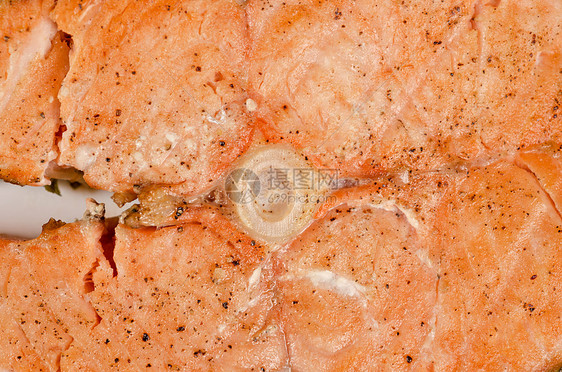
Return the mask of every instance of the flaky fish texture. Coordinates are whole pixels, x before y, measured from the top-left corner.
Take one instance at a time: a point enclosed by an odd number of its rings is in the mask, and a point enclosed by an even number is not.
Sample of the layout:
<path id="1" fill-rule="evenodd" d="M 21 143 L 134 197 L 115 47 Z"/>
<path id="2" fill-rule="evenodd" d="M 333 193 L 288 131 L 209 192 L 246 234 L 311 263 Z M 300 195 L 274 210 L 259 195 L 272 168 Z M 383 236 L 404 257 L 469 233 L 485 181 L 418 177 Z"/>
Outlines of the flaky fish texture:
<path id="1" fill-rule="evenodd" d="M 382 178 L 369 185 L 339 190 L 319 208 L 312 223 L 303 232 L 275 250 L 245 235 L 215 207 L 192 207 L 160 228 L 114 225 L 97 215 L 73 224 L 49 223 L 40 237 L 30 241 L 0 241 L 0 306 L 2 314 L 0 367 L 16 370 L 143 370 L 147 368 L 186 370 L 279 370 L 314 371 L 429 370 L 550 371 L 562 366 L 562 330 L 560 291 L 562 283 L 562 217 L 558 207 L 562 194 L 556 171 L 562 164 L 559 152 L 551 149 L 526 152 L 518 157 L 460 171 L 437 172 L 409 178 Z"/>
<path id="2" fill-rule="evenodd" d="M 551 141 L 562 142 L 562 117 L 558 114 L 562 94 L 562 10 L 559 1 L 512 0 L 496 1 L 332 1 L 292 0 L 284 1 L 250 0 L 247 7 L 250 41 L 249 95 L 257 102 L 256 121 L 270 141 L 287 142 L 304 151 L 319 167 L 337 168 L 347 175 L 363 177 L 404 170 L 427 171 L 446 168 L 456 164 L 509 155 L 522 148 Z"/>
<path id="3" fill-rule="evenodd" d="M 25 0 L 0 2 L 0 178 L 23 185 L 45 185 L 57 174 L 72 170 L 93 187 L 116 193 L 117 202 L 140 201 L 117 220 L 105 219 L 103 206 L 92 203 L 84 219 L 73 223 L 49 222 L 40 237 L 27 241 L 0 239 L 0 369 L 19 371 L 118 371 L 161 370 L 198 371 L 558 371 L 562 366 L 562 174 L 562 3 L 558 0 L 375 1 L 363 0 L 183 0 L 170 2 L 162 0 Z M 241 164 L 263 170 L 259 165 L 302 164 L 313 176 L 325 171 L 338 176 L 335 187 L 282 194 L 302 197 L 300 209 L 258 198 L 242 214 L 228 197 L 227 173 Z M 283 212 L 292 218 L 282 230 L 291 232 L 271 241 L 254 224 L 275 225 Z M 245 172 L 230 181 L 230 192 L 256 180 Z M 282 149 L 261 157 L 257 166 L 251 157 L 271 148 Z"/>
<path id="4" fill-rule="evenodd" d="M 207 1 L 195 0 L 174 2 L 162 1 L 65 1 L 58 1 L 52 14 L 59 27 L 72 36 L 73 44 L 69 70 L 59 94 L 61 102 L 61 116 L 66 129 L 61 138 L 59 165 L 73 167 L 84 172 L 84 178 L 91 186 L 116 192 L 133 192 L 134 186 L 158 184 L 173 185 L 183 194 L 197 194 L 209 188 L 237 156 L 248 146 L 252 132 L 245 104 L 246 90 L 246 26 L 243 7 L 234 0 Z"/>
<path id="5" fill-rule="evenodd" d="M 43 185 L 49 182 L 45 174 L 49 164 L 57 158 L 56 135 L 60 126 L 59 102 L 57 96 L 62 82 L 68 70 L 68 60 L 69 48 L 55 24 L 49 17 L 50 1 L 27 0 L 25 1 L 0 1 L 0 70 L 0 178 L 17 184 Z"/>

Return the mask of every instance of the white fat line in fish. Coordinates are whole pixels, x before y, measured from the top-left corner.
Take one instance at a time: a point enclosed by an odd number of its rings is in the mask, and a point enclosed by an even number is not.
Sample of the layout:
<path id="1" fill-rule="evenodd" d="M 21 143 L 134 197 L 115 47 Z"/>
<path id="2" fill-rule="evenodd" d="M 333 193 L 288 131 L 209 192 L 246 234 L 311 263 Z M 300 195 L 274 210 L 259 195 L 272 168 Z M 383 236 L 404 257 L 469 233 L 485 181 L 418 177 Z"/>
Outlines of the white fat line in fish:
<path id="1" fill-rule="evenodd" d="M 321 288 L 346 297 L 350 297 L 358 299 L 364 308 L 367 309 L 369 299 L 367 295 L 368 289 L 362 285 L 352 280 L 328 270 L 300 270 L 293 274 L 289 274 L 280 278 L 280 280 L 290 280 L 296 278 L 307 278 L 316 288 Z M 374 319 L 373 315 L 370 311 L 366 311 L 363 315 L 365 320 L 370 324 L 371 324 L 374 330 L 379 330 L 379 323 Z"/>
<path id="2" fill-rule="evenodd" d="M 377 202 L 376 200 L 368 203 L 360 202 L 349 202 L 347 203 L 349 206 L 357 208 L 362 207 L 368 207 L 385 210 L 391 212 L 399 212 L 403 214 L 409 224 L 415 229 L 419 229 L 420 225 L 418 221 L 414 212 L 407 208 L 398 204 L 395 200 L 381 199 Z"/>
<path id="3" fill-rule="evenodd" d="M 260 299 L 264 291 L 258 291 L 259 285 L 261 281 L 263 269 L 266 264 L 269 264 L 270 260 L 269 257 L 265 260 L 253 271 L 248 280 L 247 290 L 249 299 L 248 303 L 238 311 L 243 312 L 252 307 L 256 305 Z M 251 295 L 254 294 L 254 296 Z"/>
<path id="4" fill-rule="evenodd" d="M 328 270 L 299 270 L 294 274 L 288 274 L 281 277 L 280 280 L 291 280 L 297 278 L 308 278 L 314 286 L 325 289 L 344 296 L 355 297 L 363 299 L 367 290 L 365 287 L 345 277 Z"/>

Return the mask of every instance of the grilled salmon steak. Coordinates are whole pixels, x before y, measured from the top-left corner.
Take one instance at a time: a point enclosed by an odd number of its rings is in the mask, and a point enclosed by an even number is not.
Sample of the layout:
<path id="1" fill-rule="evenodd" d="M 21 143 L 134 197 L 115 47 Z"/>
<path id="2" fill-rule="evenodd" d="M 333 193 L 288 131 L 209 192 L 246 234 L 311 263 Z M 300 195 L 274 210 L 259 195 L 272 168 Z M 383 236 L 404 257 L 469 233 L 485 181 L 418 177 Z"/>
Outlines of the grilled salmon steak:
<path id="1" fill-rule="evenodd" d="M 84 172 L 84 178 L 91 186 L 117 192 L 133 192 L 134 186 L 155 184 L 174 185 L 182 194 L 196 194 L 208 189 L 228 166 L 248 145 L 251 135 L 251 128 L 245 104 L 246 54 L 244 9 L 235 1 L 133 1 L 77 1 L 65 0 L 58 2 L 52 14 L 59 27 L 72 36 L 73 44 L 69 70 L 59 94 L 62 120 L 66 128 L 61 139 L 59 165 L 73 167 Z"/>
<path id="2" fill-rule="evenodd" d="M 163 227 L 132 228 L 120 223 L 115 229 L 96 218 L 60 226 L 51 221 L 38 239 L 27 241 L 1 241 L 2 264 L 2 367 L 10 369 L 114 370 L 162 369 L 191 370 L 320 370 L 331 371 L 387 369 L 392 370 L 552 370 L 562 365 L 562 323 L 559 291 L 562 280 L 562 218 L 557 207 L 562 191 L 552 170 L 561 166 L 559 151 L 530 151 L 511 161 L 504 160 L 459 171 L 434 172 L 404 180 L 400 177 L 379 179 L 369 185 L 338 190 L 318 210 L 313 221 L 301 234 L 274 250 L 242 233 L 215 207 L 188 207 L 180 217 L 170 219 Z"/>
<path id="3" fill-rule="evenodd" d="M 518 150 L 549 142 L 561 143 L 562 118 L 558 116 L 562 81 L 561 7 L 557 1 L 513 0 L 427 3 L 418 1 L 372 3 L 368 1 L 283 1 L 249 0 L 245 5 L 234 0 L 165 2 L 66 0 L 54 2 L 26 1 L 3 6 L 6 38 L 0 62 L 6 71 L 3 87 L 3 145 L 1 177 L 22 184 L 45 183 L 44 170 L 55 158 L 57 166 L 80 170 L 90 186 L 122 193 L 137 193 L 146 185 L 169 185 L 174 193 L 194 196 L 210 189 L 252 141 L 254 122 L 268 142 L 286 142 L 303 151 L 317 167 L 334 168 L 349 176 L 370 177 L 403 170 L 428 171 L 515 154 Z M 57 28 L 72 37 L 69 69 L 56 51 L 64 46 L 51 41 Z M 58 93 L 62 121 L 61 138 L 55 147 L 58 101 L 48 93 L 32 99 L 18 96 L 45 89 Z M 21 151 L 32 151 L 29 161 L 38 163 L 34 174 L 22 166 L 11 166 Z M 28 79 L 52 48 L 45 67 L 57 78 Z M 37 100 L 48 100 L 51 117 Z M 20 110 L 6 109 L 11 98 Z"/>
<path id="4" fill-rule="evenodd" d="M 47 185 L 53 177 L 81 177 L 92 187 L 112 192 L 118 205 L 139 199 L 117 218 L 106 218 L 104 207 L 90 199 L 83 219 L 71 223 L 49 220 L 40 236 L 29 241 L 0 238 L 0 371 L 557 371 L 562 369 L 562 169 L 562 3 L 558 0 L 375 1 L 361 0 L 146 0 L 22 0 L 0 3 L 0 178 L 21 185 Z"/>
<path id="5" fill-rule="evenodd" d="M 278 370 L 287 364 L 284 339 L 273 297 L 271 261 L 265 260 L 262 246 L 234 229 L 230 223 L 215 212 L 203 210 L 186 213 L 176 225 L 157 229 L 152 228 L 134 229 L 121 224 L 112 233 L 102 222 L 93 220 L 64 225 L 55 230 L 47 228 L 38 239 L 26 242 L 2 241 L 0 254 L 2 258 L 2 290 L 0 304 L 2 310 L 2 341 L 0 367 L 15 370 L 143 370 L 148 367 L 157 370 Z"/>
<path id="6" fill-rule="evenodd" d="M 405 170 L 427 171 L 446 168 L 456 164 L 508 155 L 519 149 L 550 141 L 562 142 L 562 118 L 558 113 L 562 92 L 562 28 L 560 3 L 556 1 L 514 0 L 492 1 L 332 1 L 292 0 L 284 1 L 250 0 L 248 4 L 250 58 L 249 93 L 257 103 L 256 120 L 268 140 L 287 142 L 304 151 L 319 167 L 337 168 L 347 175 L 362 177 Z"/>

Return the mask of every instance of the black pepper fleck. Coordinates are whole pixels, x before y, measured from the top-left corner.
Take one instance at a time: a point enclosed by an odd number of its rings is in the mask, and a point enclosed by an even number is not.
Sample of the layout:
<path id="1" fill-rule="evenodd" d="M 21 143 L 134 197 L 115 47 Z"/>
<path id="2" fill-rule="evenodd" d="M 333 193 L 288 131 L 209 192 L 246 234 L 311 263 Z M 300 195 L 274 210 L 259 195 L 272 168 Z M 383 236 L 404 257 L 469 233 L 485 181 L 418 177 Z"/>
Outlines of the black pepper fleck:
<path id="1" fill-rule="evenodd" d="M 178 207 L 176 210 L 176 212 L 174 218 L 177 219 L 184 213 L 184 208 L 182 207 Z"/>

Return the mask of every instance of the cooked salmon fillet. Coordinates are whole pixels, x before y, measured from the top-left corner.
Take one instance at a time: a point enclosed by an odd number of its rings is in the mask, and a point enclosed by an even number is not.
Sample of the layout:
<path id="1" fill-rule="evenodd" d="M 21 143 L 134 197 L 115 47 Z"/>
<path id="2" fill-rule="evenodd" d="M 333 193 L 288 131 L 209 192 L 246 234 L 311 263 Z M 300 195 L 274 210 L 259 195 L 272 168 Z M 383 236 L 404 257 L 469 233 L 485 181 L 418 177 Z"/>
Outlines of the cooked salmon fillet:
<path id="1" fill-rule="evenodd" d="M 561 150 L 552 147 L 528 151 L 517 157 L 459 171 L 444 171 L 406 177 L 385 177 L 368 185 L 338 190 L 319 208 L 311 225 L 287 244 L 270 253 L 270 247 L 243 234 L 215 207 L 188 206 L 177 218 L 172 217 L 161 227 L 132 228 L 120 223 L 115 229 L 95 218 L 72 224 L 49 223 L 40 238 L 30 241 L 0 241 L 2 329 L 2 367 L 17 370 L 57 369 L 66 370 L 135 370 L 151 368 L 185 370 L 374 370 L 511 370 L 548 371 L 562 366 L 562 325 L 559 289 L 562 283 L 562 218 L 557 207 L 562 191 L 557 182 Z"/>
<path id="2" fill-rule="evenodd" d="M 88 297 L 91 290 L 91 274 L 98 263 L 104 258 L 100 241 L 105 226 L 99 222 L 87 221 L 59 226 L 53 220 L 44 230 L 39 238 L 29 241 L 0 241 L 0 277 L 1 281 L 0 294 L 0 325 L 0 368 L 17 371 L 55 371 L 59 369 L 61 355 L 72 342 L 85 342 L 89 337 L 89 331 L 100 321 Z"/>
<path id="3" fill-rule="evenodd" d="M 10 131 L 4 131 L 6 151 L 0 161 L 13 164 L 17 153 L 34 151 L 25 158 L 42 170 L 39 176 L 22 165 L 2 168 L 2 178 L 21 183 L 45 184 L 44 169 L 61 152 L 57 165 L 82 170 L 89 185 L 116 192 L 137 193 L 146 185 L 171 186 L 172 192 L 192 196 L 210 189 L 251 142 L 254 119 L 269 142 L 287 142 L 304 151 L 317 167 L 338 169 L 343 175 L 367 177 L 404 170 L 428 171 L 510 155 L 519 149 L 549 142 L 562 143 L 562 119 L 558 115 L 562 82 L 561 6 L 557 0 L 433 2 L 409 1 L 399 3 L 340 0 L 331 2 L 250 0 L 245 6 L 234 0 L 161 2 L 59 0 L 50 15 L 59 29 L 71 35 L 73 45 L 69 71 L 56 67 L 57 79 L 21 81 L 22 73 L 13 73 L 2 95 L 18 99 L 11 91 L 18 81 L 23 95 L 43 89 L 58 93 L 61 75 L 66 77 L 58 95 L 61 101 L 62 140 L 54 147 L 58 104 L 55 98 L 48 110 L 37 110 L 41 103 L 18 100 L 19 112 L 4 110 Z M 54 32 L 54 23 L 45 16 L 52 4 L 29 0 L 3 6 L 26 24 L 31 7 L 38 14 L 34 33 L 29 31 L 25 48 L 11 60 L 25 72 L 33 48 L 40 48 Z M 61 44 L 61 55 L 53 56 L 57 66 L 65 65 L 65 46 Z M 0 29 L 10 31 L 14 24 L 5 21 Z M 3 52 L 3 64 L 6 69 L 9 52 Z M 16 37 L 2 47 L 18 42 Z"/>
<path id="4" fill-rule="evenodd" d="M 406 184 L 401 178 L 380 180 L 373 186 L 337 192 L 338 200 L 326 205 L 319 213 L 326 213 L 325 209 L 343 213 L 360 205 L 382 209 L 407 217 L 423 248 L 417 257 L 435 271 L 439 279 L 435 290 L 436 300 L 428 309 L 434 313 L 431 336 L 424 345 L 423 361 L 431 361 L 430 369 L 441 371 L 460 370 L 512 370 L 545 371 L 558 370 L 562 364 L 561 308 L 559 291 L 562 280 L 560 257 L 562 245 L 562 217 L 554 200 L 560 200 L 562 189 L 546 181 L 559 178 L 559 149 L 556 156 L 542 150 L 524 153 L 517 162 L 500 161 L 487 166 L 475 167 L 463 172 L 440 172 L 412 178 Z M 308 261 L 318 267 L 326 263 L 330 255 L 316 256 L 322 249 L 310 250 Z M 341 232 L 336 229 L 337 217 L 323 235 L 337 240 Z M 396 269 L 391 277 L 399 282 L 409 272 L 404 269 Z M 318 327 L 302 328 L 299 333 L 300 338 L 310 337 Z M 323 354 L 318 346 L 306 362 L 311 363 Z M 325 337 L 314 340 L 325 349 L 333 339 Z M 365 219 L 361 218 L 348 225 L 348 230 L 361 225 Z M 410 297 L 408 293 L 398 301 L 399 306 L 406 306 Z M 324 321 L 330 327 L 348 316 Z M 411 311 L 402 321 L 411 321 L 418 312 Z M 289 257 L 303 254 L 299 245 Z M 338 353 L 330 355 L 330 362 L 337 363 Z M 352 254 L 353 261 L 364 267 L 356 254 Z M 346 234 L 342 241 L 347 241 L 358 234 Z M 405 254 L 398 249 L 392 249 L 394 255 Z M 312 242 L 322 244 L 317 234 Z M 355 280 L 351 272 L 346 278 Z M 409 353 L 413 364 L 417 359 Z M 388 232 L 381 229 L 381 233 L 388 237 Z M 351 248 L 348 242 L 345 252 Z M 401 225 L 393 223 L 394 229 Z M 297 355 L 303 357 L 302 349 Z"/>
<path id="5" fill-rule="evenodd" d="M 417 235 L 416 230 L 401 211 L 391 207 L 359 202 L 353 199 L 332 209 L 313 224 L 278 255 L 279 268 L 277 273 L 283 319 L 292 369 L 296 371 L 404 370 L 408 368 L 427 370 L 431 364 L 433 334 L 437 312 L 436 299 L 438 276 L 437 268 L 419 258 L 427 255 L 427 246 Z"/>
<path id="6" fill-rule="evenodd" d="M 186 212 L 174 227 L 134 229 L 120 224 L 112 235 L 102 222 L 93 220 L 64 225 L 55 229 L 46 229 L 38 239 L 25 242 L 0 241 L 1 316 L 0 367 L 18 371 L 41 370 L 87 371 L 165 369 L 180 370 L 280 370 L 287 362 L 284 339 L 273 295 L 271 261 L 265 259 L 263 247 L 234 229 L 230 222 L 215 212 L 204 209 Z"/>
<path id="7" fill-rule="evenodd" d="M 237 156 L 248 146 L 252 131 L 246 107 L 246 25 L 243 6 L 233 0 L 208 1 L 196 0 L 170 2 L 157 0 L 146 2 L 113 0 L 98 1 L 59 0 L 52 14 L 60 29 L 70 34 L 73 40 L 70 68 L 59 94 L 62 119 L 66 129 L 61 137 L 59 165 L 83 170 L 86 182 L 93 187 L 118 192 L 132 192 L 142 186 L 155 184 L 170 185 L 183 194 L 197 194 L 209 188 Z"/>
<path id="8" fill-rule="evenodd" d="M 559 115 L 562 81 L 562 10 L 559 1 L 510 0 L 496 1 L 400 1 L 284 1 L 250 0 L 247 6 L 250 40 L 250 57 L 249 94 L 257 104 L 256 119 L 268 140 L 290 143 L 305 153 L 319 167 L 338 168 L 343 174 L 362 177 L 407 169 L 422 171 L 442 169 L 468 161 L 477 161 L 512 154 L 518 149 L 551 141 L 562 143 L 562 119 Z"/>
<path id="9" fill-rule="evenodd" d="M 57 158 L 56 135 L 60 125 L 59 105 L 57 94 L 68 68 L 68 47 L 54 23 L 48 16 L 52 1 L 28 0 L 24 1 L 0 1 L 0 81 L 0 178 L 15 183 L 26 185 L 42 185 L 48 183 L 45 173 L 50 163 Z"/>
<path id="10" fill-rule="evenodd" d="M 560 177 L 562 174 L 562 147 L 549 146 L 539 149 L 535 149 L 532 151 L 526 151 L 519 154 L 516 160 L 518 165 L 532 173 L 537 179 L 539 183 L 552 202 L 558 212 L 562 212 L 562 178 Z"/>
<path id="11" fill-rule="evenodd" d="M 118 219 L 105 219 L 103 205 L 91 202 L 82 220 L 67 224 L 51 220 L 38 238 L 28 241 L 0 239 L 0 371 L 110 371 L 167 370 L 190 371 L 558 371 L 562 366 L 562 121 L 558 115 L 562 91 L 562 3 L 558 0 L 377 1 L 247 0 L 120 1 L 116 0 L 0 1 L 0 178 L 14 183 L 40 185 L 62 169 L 82 172 L 88 185 L 117 193 L 117 201 L 140 200 Z M 308 172 L 312 184 L 297 187 L 296 171 Z M 317 183 L 328 170 L 336 178 L 333 185 Z"/>
<path id="12" fill-rule="evenodd" d="M 436 213 L 440 216 L 435 231 L 442 243 L 437 256 L 441 277 L 438 300 L 442 315 L 438 316 L 435 337 L 435 364 L 442 370 L 458 369 L 463 370 L 554 370 L 562 367 L 562 317 L 562 305 L 559 292 L 562 281 L 562 216 L 551 200 L 549 192 L 543 189 L 535 176 L 524 169 L 503 162 L 487 167 L 474 169 L 460 180 L 456 181 L 439 204 Z"/>
<path id="13" fill-rule="evenodd" d="M 271 271 L 264 259 L 262 248 L 235 230 L 229 222 L 215 213 L 195 212 L 186 213 L 177 225 L 158 229 L 150 228 L 134 229 L 121 225 L 116 230 L 115 260 L 116 272 L 108 265 L 100 265 L 94 277 L 95 290 L 92 295 L 94 305 L 102 320 L 92 332 L 87 343 L 72 343 L 61 364 L 64 370 L 143 370 L 148 367 L 157 370 L 278 370 L 286 364 L 285 341 L 273 307 Z"/>

